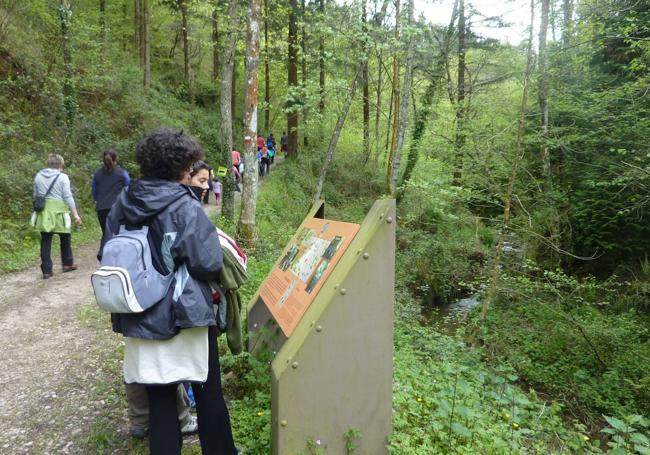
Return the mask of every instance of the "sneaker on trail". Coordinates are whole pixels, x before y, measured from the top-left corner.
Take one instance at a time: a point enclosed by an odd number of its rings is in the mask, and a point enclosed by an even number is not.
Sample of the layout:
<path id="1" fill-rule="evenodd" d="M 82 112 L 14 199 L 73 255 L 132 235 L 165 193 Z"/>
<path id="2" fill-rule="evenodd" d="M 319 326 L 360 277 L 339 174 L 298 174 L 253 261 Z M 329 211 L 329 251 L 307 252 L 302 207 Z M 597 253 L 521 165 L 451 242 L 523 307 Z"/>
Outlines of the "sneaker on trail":
<path id="1" fill-rule="evenodd" d="M 148 435 L 148 429 L 139 428 L 135 428 L 131 427 L 129 430 L 129 433 L 131 437 L 142 440 L 146 438 Z"/>
<path id="2" fill-rule="evenodd" d="M 194 434 L 198 432 L 198 426 L 197 417 L 195 416 L 190 415 L 190 416 L 186 424 L 182 426 L 181 431 L 182 436 Z"/>

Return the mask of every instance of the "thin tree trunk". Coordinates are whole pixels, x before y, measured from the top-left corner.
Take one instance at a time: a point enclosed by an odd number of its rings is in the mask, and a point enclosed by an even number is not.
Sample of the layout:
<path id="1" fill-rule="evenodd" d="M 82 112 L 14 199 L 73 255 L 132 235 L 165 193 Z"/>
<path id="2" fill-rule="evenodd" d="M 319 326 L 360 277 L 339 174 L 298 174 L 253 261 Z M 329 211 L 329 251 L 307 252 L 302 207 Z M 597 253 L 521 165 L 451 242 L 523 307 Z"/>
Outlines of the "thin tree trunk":
<path id="1" fill-rule="evenodd" d="M 531 13 L 529 37 L 527 56 L 527 64 L 524 76 L 521 104 L 514 155 L 512 160 L 511 171 L 505 196 L 502 227 L 495 249 L 495 253 L 490 276 L 490 282 L 487 294 L 482 303 L 478 324 L 470 329 L 467 334 L 467 342 L 474 345 L 478 339 L 482 327 L 485 322 L 490 306 L 495 300 L 497 295 L 500 276 L 500 264 L 503 247 L 509 227 L 514 186 L 516 182 L 519 165 L 522 159 L 528 97 L 529 83 L 533 67 L 533 51 L 532 53 L 534 14 L 534 0 L 531 0 Z"/>
<path id="2" fill-rule="evenodd" d="M 370 152 L 370 117 L 369 94 L 369 61 L 367 58 L 362 73 L 363 87 L 363 152 L 366 162 Z M 361 6 L 362 20 L 363 45 L 362 52 L 367 55 L 369 51 L 369 40 L 367 26 L 367 0 L 362 0 Z"/>
<path id="3" fill-rule="evenodd" d="M 212 77 L 214 81 L 217 81 L 219 77 L 219 73 L 221 69 L 220 63 L 219 48 L 219 40 L 218 17 L 218 11 L 216 7 L 213 9 L 212 16 L 212 64 L 213 62 L 212 71 Z"/>
<path id="4" fill-rule="evenodd" d="M 448 63 L 449 50 L 454 32 L 454 26 L 458 12 L 458 4 L 459 0 L 455 0 L 449 25 L 445 34 L 434 72 L 434 79 L 431 80 L 426 90 L 422 100 L 422 108 L 414 115 L 415 121 L 413 132 L 412 140 L 410 144 L 407 163 L 401 182 L 403 183 L 409 180 L 416 165 L 419 157 L 419 148 L 421 139 L 425 133 L 435 94 L 443 78 L 437 75 L 443 72 L 444 68 Z"/>
<path id="5" fill-rule="evenodd" d="M 333 132 L 320 172 L 316 187 L 312 198 L 315 203 L 320 199 L 322 194 L 322 190 L 326 177 L 327 171 L 335 153 L 340 134 L 343 127 L 356 92 L 358 81 L 363 72 L 363 68 L 368 56 L 364 54 L 359 62 L 354 76 L 349 89 L 348 96 L 339 115 L 336 126 Z M 385 16 L 389 0 L 384 0 L 381 10 L 376 16 L 374 20 L 374 26 L 380 27 Z"/>
<path id="6" fill-rule="evenodd" d="M 220 112 L 221 116 L 221 161 L 229 170 L 232 168 L 231 155 L 234 146 L 233 139 L 232 97 L 234 58 L 239 22 L 239 0 L 230 0 L 227 28 L 227 37 L 223 49 L 221 80 Z M 222 213 L 227 219 L 234 220 L 234 194 L 235 186 L 234 177 L 230 171 L 223 180 L 223 198 Z M 245 167 L 251 166 L 256 160 L 251 163 L 245 161 Z"/>
<path id="7" fill-rule="evenodd" d="M 233 67 L 232 72 L 231 95 L 231 122 L 234 128 L 236 124 L 237 100 L 237 73 L 238 69 L 237 60 L 237 51 L 236 46 L 233 52 Z"/>
<path id="8" fill-rule="evenodd" d="M 72 16 L 72 10 L 69 0 L 61 0 L 59 8 L 59 16 L 61 29 L 62 45 L 62 52 L 64 68 L 63 95 L 63 107 L 65 112 L 66 128 L 66 141 L 71 135 L 74 125 L 76 113 L 76 105 L 74 93 L 71 40 L 69 35 L 70 31 Z"/>
<path id="9" fill-rule="evenodd" d="M 378 69 L 376 91 L 376 104 L 375 117 L 374 132 L 375 154 L 379 155 L 380 146 L 379 141 L 379 125 L 381 109 L 382 95 L 382 68 L 381 64 L 383 52 L 384 51 L 380 50 L 377 56 L 377 67 Z M 364 161 L 364 165 L 367 164 L 368 160 L 370 156 L 370 150 L 365 153 L 367 153 Z"/>
<path id="10" fill-rule="evenodd" d="M 143 86 L 146 93 L 149 90 L 151 82 L 151 73 L 150 50 L 150 21 L 149 0 L 140 0 L 142 4 L 142 25 L 143 59 Z"/>
<path id="11" fill-rule="evenodd" d="M 134 0 L 134 37 L 135 47 L 137 51 L 138 55 L 138 63 L 140 67 L 143 67 L 142 36 L 142 7 L 141 0 Z"/>
<path id="12" fill-rule="evenodd" d="M 122 27 L 122 50 L 126 53 L 129 43 L 129 33 L 127 27 Z M 129 3 L 125 1 L 122 5 L 122 21 L 125 25 L 129 19 Z"/>
<path id="13" fill-rule="evenodd" d="M 391 94 L 389 104 L 389 110 L 386 125 L 386 137 L 383 151 L 385 160 L 390 151 L 390 141 L 392 129 L 393 113 L 394 101 L 395 93 L 393 84 L 391 82 Z M 386 73 L 388 77 L 388 72 L 386 69 Z"/>
<path id="14" fill-rule="evenodd" d="M 305 0 L 302 0 L 301 7 L 301 54 L 302 80 L 301 80 L 303 103 L 302 115 L 303 135 L 303 144 L 306 148 L 308 145 L 308 137 L 306 133 L 306 128 L 308 113 L 308 107 L 305 99 L 307 90 L 307 81 L 308 77 L 307 70 L 307 59 L 306 40 L 307 40 L 305 28 L 306 18 L 306 11 Z"/>
<path id="15" fill-rule="evenodd" d="M 252 165 L 256 160 L 257 113 L 258 79 L 260 44 L 260 31 L 259 22 L 261 6 L 261 0 L 251 0 L 250 4 L 246 69 L 246 88 L 244 118 L 245 138 L 246 138 L 244 159 L 246 163 L 243 182 L 242 209 L 237 228 L 237 237 L 242 244 L 248 247 L 249 251 L 254 251 L 256 232 L 255 224 L 257 191 L 257 167 Z"/>
<path id="16" fill-rule="evenodd" d="M 289 6 L 288 49 L 288 86 L 290 94 L 290 98 L 287 115 L 288 141 L 288 145 L 287 158 L 297 158 L 298 152 L 298 111 L 296 98 L 298 89 L 298 76 L 297 61 L 298 57 L 297 26 L 297 0 L 289 0 Z"/>
<path id="17" fill-rule="evenodd" d="M 323 34 L 321 32 L 319 40 L 319 97 L 320 95 L 319 104 L 319 111 L 321 115 L 321 119 L 324 115 L 325 109 L 325 51 Z M 325 21 L 325 5 L 324 0 L 319 0 L 319 5 L 320 21 Z"/>
<path id="18" fill-rule="evenodd" d="M 266 135 L 270 132 L 270 65 L 269 56 L 270 58 L 269 49 L 268 26 L 268 0 L 264 0 L 264 51 L 265 61 L 264 65 L 265 77 L 265 87 L 264 110 L 264 131 Z"/>
<path id="19" fill-rule="evenodd" d="M 400 8 L 401 0 L 396 0 L 395 25 L 395 48 L 393 56 L 393 103 L 392 110 L 393 116 L 391 130 L 391 142 L 387 162 L 387 167 L 386 178 L 388 194 L 393 198 L 395 193 L 393 181 L 394 161 L 397 145 L 397 140 L 400 118 L 400 101 L 401 97 L 400 88 L 400 81 L 399 77 L 400 73 L 399 56 L 398 48 L 400 43 Z"/>
<path id="20" fill-rule="evenodd" d="M 410 94 L 413 72 L 415 39 L 410 36 L 407 49 L 406 65 L 402 90 L 399 118 L 399 127 L 397 133 L 396 148 L 394 154 L 392 174 L 392 181 L 389 187 L 389 193 L 391 197 L 395 197 L 395 190 L 400 173 L 401 160 L 401 156 L 408 119 L 408 112 L 410 100 Z M 408 24 L 412 27 L 414 20 L 414 0 L 409 0 L 408 7 Z"/>
<path id="21" fill-rule="evenodd" d="M 457 85 L 456 108 L 456 119 L 454 149 L 454 157 L 453 186 L 460 186 L 464 157 L 463 157 L 466 138 L 465 126 L 466 114 L 465 97 L 466 93 L 465 80 L 466 34 L 465 11 L 465 4 L 464 0 L 459 0 L 458 40 L 458 66 Z"/>
<path id="22" fill-rule="evenodd" d="M 191 82 L 190 51 L 189 48 L 189 40 L 188 35 L 189 35 L 187 15 L 188 15 L 187 4 L 187 0 L 179 0 L 179 8 L 181 15 L 181 20 L 183 48 L 184 76 L 184 80 L 187 85 L 189 90 Z"/>
<path id="23" fill-rule="evenodd" d="M 551 190 L 550 156 L 547 144 L 549 130 L 548 109 L 548 77 L 546 69 L 547 59 L 547 32 L 548 28 L 550 0 L 541 0 L 541 15 L 538 48 L 539 81 L 539 103 L 541 118 L 541 130 L 542 142 L 540 150 L 542 165 L 542 172 L 546 185 L 546 191 Z"/>
<path id="24" fill-rule="evenodd" d="M 565 49 L 569 45 L 573 31 L 573 0 L 563 0 L 563 19 L 562 40 L 563 46 Z"/>
<path id="25" fill-rule="evenodd" d="M 106 13 L 106 0 L 99 0 L 100 22 L 100 39 L 101 43 L 100 58 L 100 63 L 103 65 L 106 59 L 106 51 L 108 36 L 108 29 Z"/>

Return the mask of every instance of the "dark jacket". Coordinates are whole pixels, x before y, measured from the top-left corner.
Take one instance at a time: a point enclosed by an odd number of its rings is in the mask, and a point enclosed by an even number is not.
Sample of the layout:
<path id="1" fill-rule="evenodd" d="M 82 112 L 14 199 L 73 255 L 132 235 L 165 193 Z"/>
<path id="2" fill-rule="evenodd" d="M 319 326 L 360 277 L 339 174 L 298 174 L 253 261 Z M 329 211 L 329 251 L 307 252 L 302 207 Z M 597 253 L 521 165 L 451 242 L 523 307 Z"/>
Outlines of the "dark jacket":
<path id="1" fill-rule="evenodd" d="M 203 211 L 198 199 L 187 186 L 168 181 L 155 179 L 143 179 L 134 182 L 119 197 L 108 216 L 105 242 L 118 232 L 120 225 L 137 228 L 143 225 L 149 225 L 149 241 L 154 266 L 161 274 L 169 273 L 164 261 L 161 247 L 165 234 L 176 235 L 170 249 L 176 267 L 185 264 L 190 276 L 178 300 L 174 302 L 173 295 L 176 284 L 174 280 L 166 297 L 147 311 L 136 314 L 112 314 L 113 330 L 126 336 L 160 340 L 172 338 L 182 328 L 209 326 L 216 325 L 212 302 L 212 296 L 207 281 L 216 280 L 222 267 L 223 257 L 217 231 Z"/>
<path id="2" fill-rule="evenodd" d="M 96 210 L 105 210 L 110 209 L 113 204 L 116 200 L 123 188 L 129 186 L 130 180 L 127 171 L 117 165 L 111 172 L 102 167 L 97 170 L 93 176 L 91 187 L 93 197 L 96 206 Z"/>

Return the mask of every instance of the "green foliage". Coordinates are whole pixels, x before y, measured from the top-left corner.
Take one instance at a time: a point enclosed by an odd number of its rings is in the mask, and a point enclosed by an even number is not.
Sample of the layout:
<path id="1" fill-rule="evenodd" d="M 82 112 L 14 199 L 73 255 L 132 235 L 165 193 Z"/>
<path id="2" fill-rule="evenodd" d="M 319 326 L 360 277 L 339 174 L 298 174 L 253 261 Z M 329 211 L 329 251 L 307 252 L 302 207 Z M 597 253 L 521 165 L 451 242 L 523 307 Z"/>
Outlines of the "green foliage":
<path id="1" fill-rule="evenodd" d="M 557 396 L 565 396 L 570 405 L 588 413 L 599 412 L 616 415 L 650 412 L 650 332 L 646 322 L 631 311 L 611 311 L 609 307 L 619 305 L 624 287 L 615 281 L 600 283 L 593 279 L 578 280 L 559 271 L 543 271 L 530 261 L 524 264 L 526 274 L 504 275 L 502 279 L 499 302 L 489 317 L 485 340 L 494 359 L 499 364 L 504 356 L 527 381 Z"/>
<path id="2" fill-rule="evenodd" d="M 343 436 L 346 442 L 346 455 L 353 455 L 353 454 L 359 446 L 358 441 L 362 435 L 361 431 L 355 428 L 351 428 L 345 432 Z"/>
<path id="3" fill-rule="evenodd" d="M 603 429 L 602 432 L 611 436 L 611 440 L 606 445 L 612 449 L 607 452 L 613 454 L 635 454 L 646 455 L 650 454 L 650 440 L 647 436 L 650 425 L 647 419 L 639 415 L 633 415 L 625 416 L 623 420 L 613 417 L 604 415 L 604 417 L 609 426 Z"/>
<path id="4" fill-rule="evenodd" d="M 563 421 L 561 404 L 544 402 L 533 390 L 525 392 L 516 385 L 517 376 L 514 370 L 506 366 L 489 369 L 481 362 L 481 351 L 466 347 L 461 339 L 441 334 L 433 328 L 420 326 L 417 320 L 404 316 L 396 321 L 395 329 L 394 410 L 394 431 L 388 446 L 392 454 L 444 453 L 472 454 L 477 453 L 560 453 L 564 450 L 573 453 L 590 453 L 593 448 L 582 427 L 571 428 Z M 413 302 L 401 301 L 400 306 L 412 306 Z M 401 313 L 413 313 L 403 308 Z"/>
<path id="5" fill-rule="evenodd" d="M 473 290 L 473 281 L 481 275 L 487 249 L 492 245 L 493 237 L 492 231 L 484 226 L 479 219 L 463 206 L 472 194 L 469 190 L 451 187 L 450 173 L 438 163 L 429 160 L 420 164 L 421 170 L 406 184 L 401 206 L 405 208 L 400 213 L 400 222 L 398 226 L 397 283 L 423 298 L 428 304 L 437 305 L 446 303 Z"/>

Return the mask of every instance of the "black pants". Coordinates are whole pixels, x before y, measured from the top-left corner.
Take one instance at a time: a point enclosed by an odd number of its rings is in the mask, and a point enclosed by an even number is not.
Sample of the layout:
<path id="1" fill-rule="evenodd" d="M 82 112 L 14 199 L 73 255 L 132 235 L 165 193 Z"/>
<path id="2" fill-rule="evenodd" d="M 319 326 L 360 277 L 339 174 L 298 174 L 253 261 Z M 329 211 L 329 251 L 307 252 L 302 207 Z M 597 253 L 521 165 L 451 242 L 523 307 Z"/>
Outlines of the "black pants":
<path id="1" fill-rule="evenodd" d="M 213 191 L 213 182 L 210 178 L 208 181 L 208 189 L 203 197 L 203 200 L 202 200 L 204 204 L 208 204 L 209 202 L 209 196 Z"/>
<path id="2" fill-rule="evenodd" d="M 41 267 L 42 273 L 46 274 L 52 273 L 53 267 L 51 256 L 52 239 L 55 233 L 41 232 L 41 243 L 40 247 L 41 259 Z M 71 234 L 59 233 L 60 241 L 62 266 L 70 266 L 74 264 L 73 254 L 71 247 Z"/>
<path id="3" fill-rule="evenodd" d="M 107 217 L 110 211 L 110 209 L 103 209 L 101 210 L 97 210 L 97 216 L 102 232 L 102 237 L 104 236 L 105 232 L 105 226 Z"/>
<path id="4" fill-rule="evenodd" d="M 191 383 L 197 406 L 197 415 L 200 441 L 203 455 L 236 455 L 237 451 L 233 439 L 228 410 L 225 403 L 221 386 L 221 378 L 216 335 L 216 327 L 210 327 L 208 332 L 209 354 L 209 368 L 206 383 Z M 150 432 L 149 437 L 150 455 L 176 455 L 181 454 L 182 440 L 176 406 L 176 384 L 158 386 L 146 386 L 149 399 L 149 422 Z"/>

